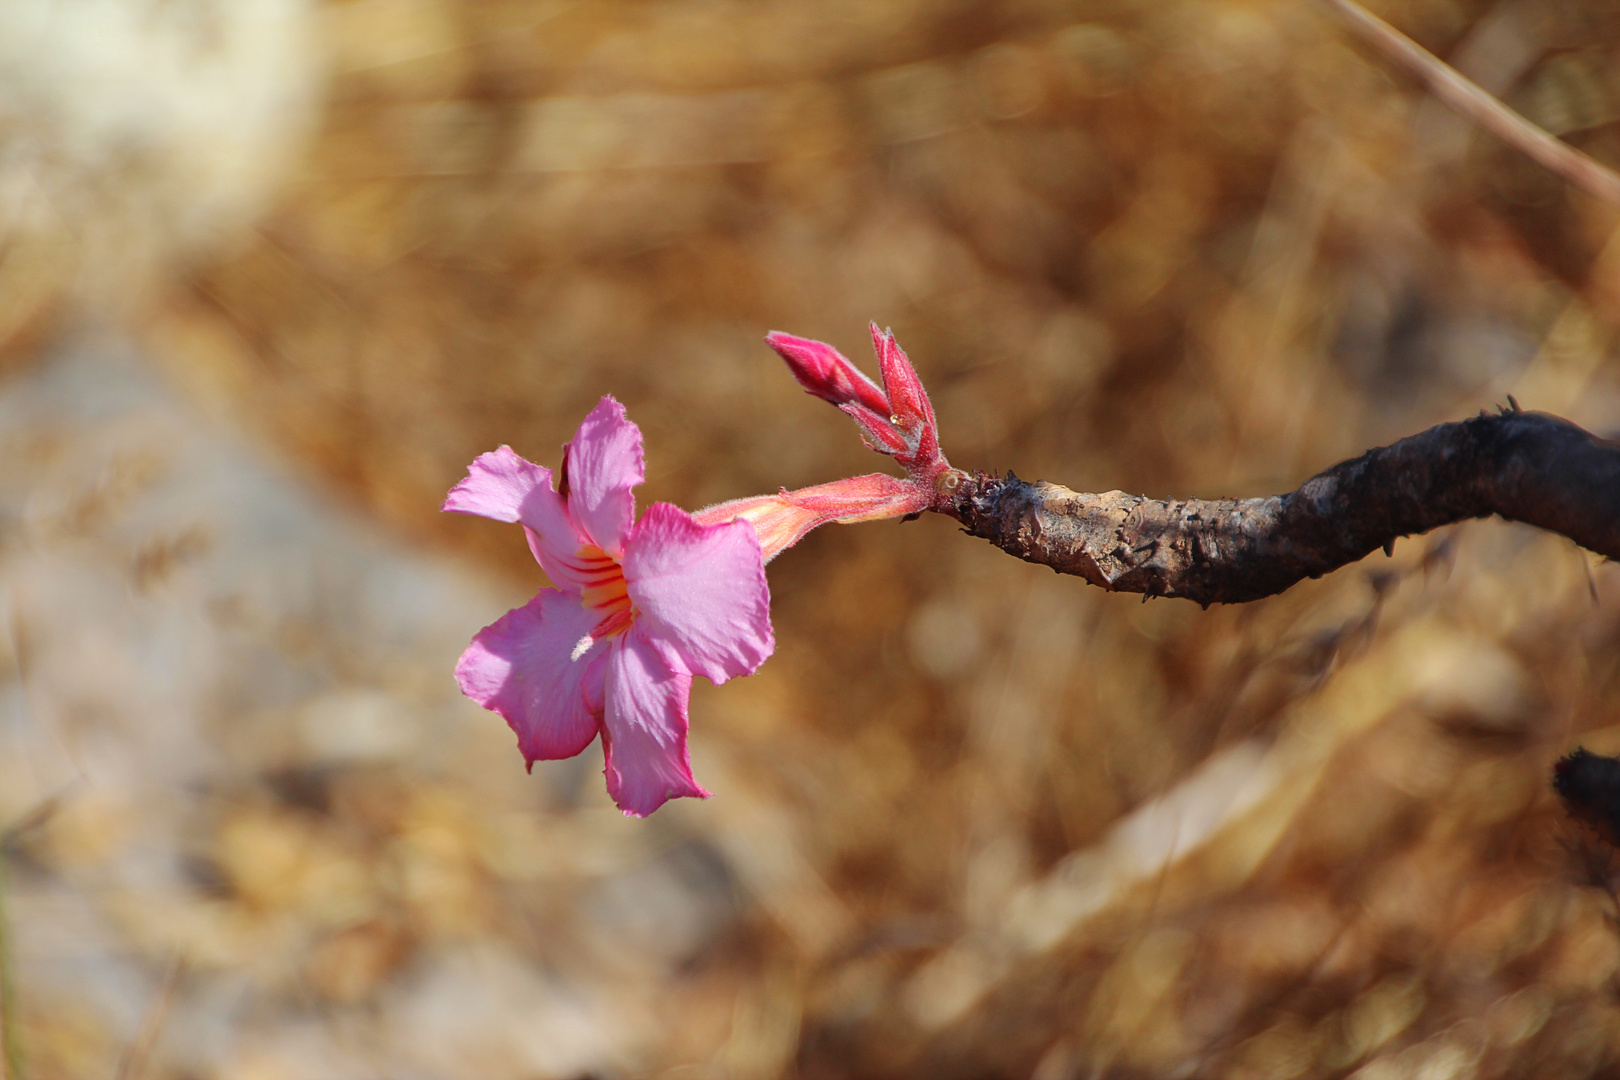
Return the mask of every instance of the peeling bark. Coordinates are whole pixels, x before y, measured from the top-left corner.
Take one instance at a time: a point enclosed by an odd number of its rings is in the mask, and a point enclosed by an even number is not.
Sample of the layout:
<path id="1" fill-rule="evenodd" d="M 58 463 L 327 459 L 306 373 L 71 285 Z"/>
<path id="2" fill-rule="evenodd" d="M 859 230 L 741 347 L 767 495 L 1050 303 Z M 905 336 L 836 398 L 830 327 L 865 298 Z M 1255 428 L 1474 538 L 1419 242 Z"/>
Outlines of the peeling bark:
<path id="1" fill-rule="evenodd" d="M 1620 558 L 1620 443 L 1603 440 L 1558 417 L 1515 409 L 1438 426 L 1334 466 L 1287 494 L 1251 499 L 1157 500 L 1122 492 L 1078 493 L 1054 484 L 978 474 L 959 485 L 946 510 L 974 534 L 1012 554 L 1114 591 L 1190 599 L 1203 604 L 1245 602 L 1282 592 L 1303 578 L 1320 576 L 1393 544 L 1394 540 L 1462 520 L 1495 515 L 1555 531 L 1608 558 Z"/>

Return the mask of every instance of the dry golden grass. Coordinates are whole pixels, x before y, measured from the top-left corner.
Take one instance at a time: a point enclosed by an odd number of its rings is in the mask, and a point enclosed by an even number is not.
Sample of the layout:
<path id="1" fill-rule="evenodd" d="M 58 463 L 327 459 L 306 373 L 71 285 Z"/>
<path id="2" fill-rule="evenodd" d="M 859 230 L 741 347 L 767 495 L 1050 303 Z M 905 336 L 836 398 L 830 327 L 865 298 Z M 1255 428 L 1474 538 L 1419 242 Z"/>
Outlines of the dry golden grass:
<path id="1" fill-rule="evenodd" d="M 693 761 L 715 798 L 626 823 L 600 792 L 597 753 L 526 776 L 499 718 L 457 701 L 449 675 L 460 641 L 542 582 L 515 529 L 435 512 L 471 457 L 502 442 L 546 463 L 599 395 L 614 393 L 646 432 L 649 500 L 693 506 L 876 468 L 843 419 L 801 393 L 759 339 L 772 327 L 831 340 L 863 364 L 865 320 L 892 325 L 932 390 L 952 463 L 1096 488 L 1210 496 L 1275 491 L 1366 447 L 1506 399 L 1620 431 L 1620 219 L 1467 128 L 1353 47 L 1310 5 L 1262 0 L 1107 1 L 333 0 L 313 25 L 330 66 L 308 150 L 252 232 L 164 269 L 132 325 L 187 404 L 142 404 L 118 424 L 42 407 L 57 383 L 14 384 L 0 499 L 22 522 L 0 559 L 13 617 L 0 671 L 34 711 L 0 761 L 0 821 L 60 798 L 10 841 L 18 1034 L 32 1078 L 107 1075 L 153 1014 L 164 1023 L 136 1058 L 144 1076 L 1207 1077 L 1595 1076 L 1620 1068 L 1620 935 L 1607 855 L 1554 805 L 1547 770 L 1573 744 L 1620 753 L 1620 573 L 1556 538 L 1493 522 L 1454 527 L 1268 601 L 1224 610 L 1113 596 L 1012 560 L 938 520 L 822 530 L 770 566 L 778 651 L 757 676 L 693 695 Z M 1612 165 L 1620 163 L 1620 19 L 1606 0 L 1495 4 L 1407 0 L 1380 12 L 1538 122 Z M 223 420 L 419 548 L 411 550 L 320 500 L 259 519 L 189 409 Z M 83 923 L 86 955 L 118 957 L 128 989 L 113 1004 L 78 998 L 56 939 Z M 158 618 L 180 659 L 126 659 Z M 154 686 L 168 669 L 203 690 L 120 692 L 126 665 Z M 37 764 L 51 740 L 100 749 L 74 769 Z M 150 764 L 96 782 L 109 745 Z"/>

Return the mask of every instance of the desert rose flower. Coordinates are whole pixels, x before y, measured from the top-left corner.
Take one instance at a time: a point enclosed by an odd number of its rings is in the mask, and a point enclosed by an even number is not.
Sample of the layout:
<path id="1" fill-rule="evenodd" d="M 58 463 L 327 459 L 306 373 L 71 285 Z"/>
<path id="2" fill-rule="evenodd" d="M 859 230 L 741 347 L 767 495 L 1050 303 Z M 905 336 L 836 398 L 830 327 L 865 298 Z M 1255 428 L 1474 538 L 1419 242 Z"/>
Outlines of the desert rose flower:
<path id="1" fill-rule="evenodd" d="M 443 509 L 523 524 L 535 557 L 555 585 L 477 634 L 456 667 L 457 680 L 466 696 L 503 716 L 514 730 L 526 762 L 573 757 L 602 735 L 608 793 L 628 816 L 646 816 L 672 797 L 708 795 L 691 773 L 687 743 L 689 686 L 695 674 L 717 683 L 755 671 L 774 649 L 762 552 L 752 528 L 741 519 L 705 524 L 674 505 L 655 503 L 637 521 L 632 490 L 644 477 L 641 435 L 618 402 L 607 396 L 586 418 L 564 453 L 559 478 L 504 447 L 480 456 L 446 499 Z"/>
<path id="2" fill-rule="evenodd" d="M 555 585 L 477 634 L 456 668 L 463 693 L 508 720 L 527 762 L 573 757 L 602 735 L 608 793 L 627 815 L 645 816 L 673 797 L 708 795 L 692 776 L 687 745 L 689 693 L 694 674 L 717 683 L 753 672 L 774 650 L 763 564 L 822 524 L 909 517 L 945 505 L 963 476 L 941 454 L 933 411 L 914 369 L 889 333 L 871 328 L 884 380 L 881 388 L 829 345 L 778 333 L 767 337 L 807 391 L 835 404 L 858 421 L 871 448 L 894 457 L 909 473 L 905 479 L 878 473 L 718 504 L 692 514 L 668 504 L 655 504 L 637 521 L 632 490 L 644 478 L 641 433 L 613 398 L 604 397 L 565 448 L 558 477 L 504 447 L 477 457 L 442 509 L 522 523 L 536 559 Z"/>

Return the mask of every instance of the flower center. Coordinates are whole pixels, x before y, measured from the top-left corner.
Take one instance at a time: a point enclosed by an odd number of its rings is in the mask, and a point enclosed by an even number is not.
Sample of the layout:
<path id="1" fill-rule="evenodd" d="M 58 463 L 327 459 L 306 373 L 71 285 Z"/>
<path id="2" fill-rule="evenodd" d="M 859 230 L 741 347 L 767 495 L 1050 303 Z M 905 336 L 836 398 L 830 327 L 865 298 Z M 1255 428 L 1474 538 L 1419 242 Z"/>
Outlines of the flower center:
<path id="1" fill-rule="evenodd" d="M 621 634 L 633 623 L 636 613 L 629 596 L 622 568 L 618 562 L 599 548 L 587 545 L 576 553 L 575 564 L 582 573 L 581 603 L 585 610 L 597 617 L 595 628 L 575 645 L 571 658 L 577 661 L 595 642 Z"/>

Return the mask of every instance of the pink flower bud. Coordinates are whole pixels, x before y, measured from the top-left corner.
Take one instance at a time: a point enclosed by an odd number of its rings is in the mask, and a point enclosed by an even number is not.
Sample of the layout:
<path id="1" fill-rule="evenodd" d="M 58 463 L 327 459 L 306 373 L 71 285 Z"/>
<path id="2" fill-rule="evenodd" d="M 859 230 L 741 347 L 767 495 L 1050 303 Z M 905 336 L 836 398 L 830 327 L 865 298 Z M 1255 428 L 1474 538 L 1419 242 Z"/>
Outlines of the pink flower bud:
<path id="1" fill-rule="evenodd" d="M 909 463 L 906 456 L 896 456 L 910 470 L 914 463 L 925 472 L 937 457 L 940 462 L 936 422 L 933 409 L 916 371 L 890 331 L 882 330 L 873 322 L 870 328 L 884 386 L 891 407 L 891 422 L 896 423 L 910 445 Z"/>
<path id="2" fill-rule="evenodd" d="M 766 336 L 766 341 L 785 361 L 805 391 L 837 406 L 853 403 L 860 405 L 873 414 L 886 419 L 889 414 L 889 404 L 883 392 L 876 383 L 833 347 L 825 343 L 773 331 Z"/>
<path id="3" fill-rule="evenodd" d="M 940 479 L 953 471 L 940 450 L 935 414 L 918 374 L 890 331 L 880 330 L 875 323 L 870 327 L 882 377 L 882 389 L 830 345 L 778 332 L 769 333 L 766 340 L 788 364 L 795 377 L 808 392 L 834 404 L 857 422 L 870 449 L 895 458 L 918 484 L 941 494 Z"/>

